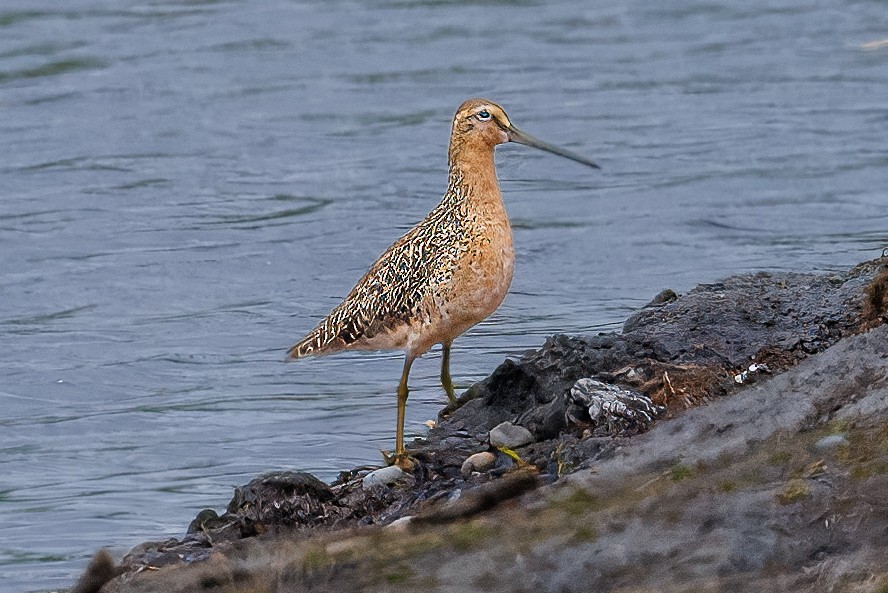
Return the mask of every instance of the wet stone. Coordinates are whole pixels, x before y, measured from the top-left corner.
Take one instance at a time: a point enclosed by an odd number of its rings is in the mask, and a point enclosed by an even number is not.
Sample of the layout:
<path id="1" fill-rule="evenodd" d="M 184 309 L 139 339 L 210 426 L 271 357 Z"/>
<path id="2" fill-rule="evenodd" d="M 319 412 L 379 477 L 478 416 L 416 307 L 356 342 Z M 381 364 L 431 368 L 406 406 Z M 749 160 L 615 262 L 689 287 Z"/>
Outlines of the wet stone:
<path id="1" fill-rule="evenodd" d="M 489 439 L 491 446 L 496 447 L 505 447 L 511 449 L 517 448 L 533 442 L 534 438 L 531 432 L 522 426 L 515 425 L 510 422 L 503 422 L 490 430 Z"/>
<path id="2" fill-rule="evenodd" d="M 329 486 L 312 475 L 304 472 L 289 472 L 285 471 L 268 473 L 260 476 L 243 486 L 236 489 L 233 498 L 229 503 L 226 516 L 238 516 L 243 522 L 252 523 L 282 525 L 297 525 L 321 523 L 327 514 L 326 508 L 333 498 L 333 494 Z"/>
<path id="3" fill-rule="evenodd" d="M 394 483 L 406 476 L 405 472 L 396 466 L 393 465 L 372 471 L 363 478 L 362 483 L 364 489 L 368 489 L 380 485 L 386 486 Z"/>
<path id="4" fill-rule="evenodd" d="M 461 474 L 466 478 L 474 472 L 483 472 L 493 467 L 496 461 L 496 457 L 493 453 L 486 451 L 474 454 L 467 458 L 461 467 Z"/>

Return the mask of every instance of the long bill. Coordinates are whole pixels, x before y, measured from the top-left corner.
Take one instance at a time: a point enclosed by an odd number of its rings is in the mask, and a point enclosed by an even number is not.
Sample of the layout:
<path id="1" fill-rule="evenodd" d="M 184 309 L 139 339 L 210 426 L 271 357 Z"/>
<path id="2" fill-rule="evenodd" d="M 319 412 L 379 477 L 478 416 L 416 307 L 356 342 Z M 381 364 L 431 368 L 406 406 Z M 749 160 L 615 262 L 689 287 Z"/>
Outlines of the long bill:
<path id="1" fill-rule="evenodd" d="M 601 168 L 596 163 L 576 153 L 553 145 L 540 140 L 523 132 L 512 126 L 510 126 L 505 130 L 509 137 L 509 140 L 523 145 L 539 149 L 586 165 L 595 168 Z"/>

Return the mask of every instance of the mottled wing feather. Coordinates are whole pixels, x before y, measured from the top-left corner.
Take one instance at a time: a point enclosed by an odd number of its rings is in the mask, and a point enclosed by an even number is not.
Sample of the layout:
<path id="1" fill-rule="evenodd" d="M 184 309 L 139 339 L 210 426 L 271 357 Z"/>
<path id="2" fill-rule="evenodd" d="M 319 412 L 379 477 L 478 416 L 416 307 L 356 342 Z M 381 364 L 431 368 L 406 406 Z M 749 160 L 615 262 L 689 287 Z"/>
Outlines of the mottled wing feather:
<path id="1" fill-rule="evenodd" d="M 422 305 L 428 295 L 450 280 L 460 254 L 466 244 L 460 220 L 445 197 L 444 201 L 423 220 L 387 249 L 360 280 L 345 299 L 303 339 L 289 350 L 288 357 L 295 358 L 338 351 L 359 345 L 363 341 L 422 315 Z"/>

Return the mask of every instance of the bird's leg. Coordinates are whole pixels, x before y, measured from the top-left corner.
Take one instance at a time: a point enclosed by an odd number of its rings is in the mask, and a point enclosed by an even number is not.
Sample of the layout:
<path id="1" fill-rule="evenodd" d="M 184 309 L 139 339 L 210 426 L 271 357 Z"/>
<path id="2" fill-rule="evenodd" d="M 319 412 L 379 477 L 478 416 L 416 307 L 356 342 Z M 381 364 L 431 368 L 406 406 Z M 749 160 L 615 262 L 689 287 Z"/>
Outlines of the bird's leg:
<path id="1" fill-rule="evenodd" d="M 450 373 L 450 359 L 451 343 L 447 342 L 442 343 L 442 359 L 440 379 L 443 387 L 447 395 L 451 405 L 456 404 L 456 399 L 453 385 Z"/>
<path id="2" fill-rule="evenodd" d="M 408 378 L 411 366 L 414 359 L 413 355 L 407 354 L 397 392 L 397 422 L 396 441 L 395 460 L 404 456 L 403 435 L 406 404 L 409 392 L 408 387 Z"/>
<path id="3" fill-rule="evenodd" d="M 406 471 L 411 471 L 415 468 L 415 463 L 406 453 L 403 444 L 404 423 L 406 404 L 409 392 L 408 387 L 408 378 L 410 369 L 415 357 L 408 353 L 405 359 L 404 367 L 402 373 L 397 392 L 397 413 L 396 446 L 394 455 L 382 450 L 382 455 L 386 463 L 390 465 L 396 465 Z"/>

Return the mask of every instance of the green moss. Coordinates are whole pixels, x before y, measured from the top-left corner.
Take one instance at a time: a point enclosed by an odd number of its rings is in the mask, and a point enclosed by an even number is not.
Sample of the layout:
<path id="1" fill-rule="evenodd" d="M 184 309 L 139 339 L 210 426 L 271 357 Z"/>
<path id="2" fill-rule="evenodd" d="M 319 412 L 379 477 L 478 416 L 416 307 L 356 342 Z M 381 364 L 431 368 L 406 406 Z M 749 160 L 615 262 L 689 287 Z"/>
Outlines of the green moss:
<path id="1" fill-rule="evenodd" d="M 408 585 L 413 586 L 417 579 L 409 567 L 418 558 L 441 555 L 440 551 L 451 539 L 449 532 L 450 528 L 437 528 L 415 533 L 394 532 L 386 529 L 375 530 L 369 537 L 354 548 L 334 556 L 333 560 L 344 566 L 363 565 L 369 578 L 380 587 L 387 583 L 394 585 L 408 581 Z"/>
<path id="2" fill-rule="evenodd" d="M 888 422 L 883 422 L 873 426 L 865 427 L 856 427 L 846 434 L 850 444 L 837 451 L 836 459 L 850 466 L 850 475 L 855 479 L 864 479 L 881 474 L 888 473 Z"/>
<path id="3" fill-rule="evenodd" d="M 592 542 L 596 540 L 598 536 L 597 531 L 593 527 L 586 525 L 581 525 L 575 529 L 572 539 L 575 542 Z"/>
<path id="4" fill-rule="evenodd" d="M 413 571 L 408 567 L 400 564 L 389 568 L 385 575 L 385 579 L 388 583 L 395 584 L 405 583 L 413 577 Z"/>
<path id="5" fill-rule="evenodd" d="M 784 466 L 788 464 L 792 459 L 792 455 L 789 451 L 781 450 L 771 453 L 768 457 L 768 463 L 773 466 Z"/>
<path id="6" fill-rule="evenodd" d="M 305 551 L 302 561 L 303 570 L 310 572 L 328 566 L 333 562 L 333 558 L 327 553 L 324 547 L 320 546 L 312 546 Z"/>
<path id="7" fill-rule="evenodd" d="M 808 488 L 804 481 L 799 479 L 794 479 L 789 481 L 777 495 L 778 501 L 783 505 L 787 505 L 795 503 L 804 498 L 808 495 Z"/>
<path id="8" fill-rule="evenodd" d="M 420 554 L 433 551 L 440 548 L 444 543 L 441 537 L 433 533 L 420 533 L 405 542 L 407 548 L 410 554 Z"/>
<path id="9" fill-rule="evenodd" d="M 717 485 L 718 489 L 722 492 L 728 493 L 736 491 L 738 487 L 737 483 L 732 480 L 728 479 L 720 481 Z"/>
<path id="10" fill-rule="evenodd" d="M 678 464 L 671 469 L 669 474 L 672 481 L 679 482 L 693 477 L 695 472 L 693 468 L 684 464 Z"/>
<path id="11" fill-rule="evenodd" d="M 867 479 L 873 476 L 888 473 L 888 462 L 877 460 L 877 461 L 856 463 L 852 466 L 850 474 L 853 479 L 862 480 Z"/>
<path id="12" fill-rule="evenodd" d="M 831 420 L 825 424 L 823 434 L 820 436 L 825 436 L 835 434 L 845 434 L 854 428 L 854 422 L 851 420 L 846 418 L 844 419 L 835 419 Z"/>
<path id="13" fill-rule="evenodd" d="M 479 522 L 475 521 L 454 525 L 450 531 L 450 540 L 454 548 L 461 551 L 471 550 L 481 546 L 486 538 L 492 534 L 492 530 Z"/>
<path id="14" fill-rule="evenodd" d="M 570 515 L 575 516 L 580 516 L 590 512 L 601 509 L 601 504 L 598 498 L 586 490 L 581 488 L 576 488 L 571 493 L 555 502 L 554 507 L 565 512 Z"/>

